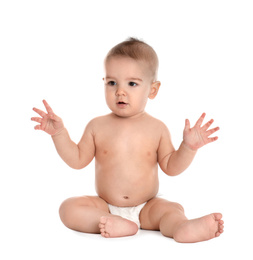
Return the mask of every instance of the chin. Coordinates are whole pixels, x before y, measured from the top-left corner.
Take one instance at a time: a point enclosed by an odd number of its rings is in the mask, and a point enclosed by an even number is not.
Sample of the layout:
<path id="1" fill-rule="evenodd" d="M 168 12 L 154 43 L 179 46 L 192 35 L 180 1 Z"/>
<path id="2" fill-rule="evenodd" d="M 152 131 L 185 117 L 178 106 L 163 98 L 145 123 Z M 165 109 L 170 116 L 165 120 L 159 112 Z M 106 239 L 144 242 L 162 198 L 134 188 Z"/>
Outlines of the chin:
<path id="1" fill-rule="evenodd" d="M 125 118 L 129 117 L 133 116 L 128 114 L 129 113 L 120 113 L 112 111 L 113 113 L 119 117 Z"/>
<path id="2" fill-rule="evenodd" d="M 138 117 L 138 115 L 142 114 L 142 112 L 136 113 L 132 113 L 124 111 L 119 111 L 121 112 L 116 111 L 112 111 L 112 113 L 113 113 L 119 117 L 123 118 Z"/>

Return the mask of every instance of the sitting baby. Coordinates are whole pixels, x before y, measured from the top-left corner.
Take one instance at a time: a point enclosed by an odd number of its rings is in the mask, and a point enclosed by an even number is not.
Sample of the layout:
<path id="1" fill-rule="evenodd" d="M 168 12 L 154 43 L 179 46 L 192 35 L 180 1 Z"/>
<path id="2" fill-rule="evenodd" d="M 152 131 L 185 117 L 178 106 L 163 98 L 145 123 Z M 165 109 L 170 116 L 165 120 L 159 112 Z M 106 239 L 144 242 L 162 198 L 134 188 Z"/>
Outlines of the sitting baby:
<path id="1" fill-rule="evenodd" d="M 188 220 L 185 215 L 183 207 L 179 204 L 157 197 L 159 185 L 158 176 L 158 165 L 167 175 L 174 176 L 183 172 L 191 163 L 198 149 L 203 146 L 218 139 L 218 137 L 208 137 L 220 128 L 209 129 L 214 120 L 210 120 L 202 126 L 205 114 L 200 117 L 194 127 L 190 128 L 189 120 L 185 121 L 183 140 L 178 150 L 173 147 L 170 134 L 165 124 L 145 112 L 145 107 L 148 99 L 154 99 L 159 91 L 160 83 L 157 79 L 158 59 L 156 54 L 152 47 L 142 41 L 131 38 L 111 48 L 105 59 L 105 74 L 104 79 L 106 103 L 112 112 L 107 115 L 95 118 L 89 122 L 79 143 L 74 143 L 70 138 L 61 118 L 57 116 L 47 102 L 43 100 L 47 113 L 36 108 L 32 109 L 41 117 L 33 117 L 32 120 L 39 123 L 34 129 L 42 130 L 51 135 L 57 151 L 61 158 L 71 167 L 75 169 L 80 169 L 86 166 L 95 158 L 95 175 L 97 196 L 85 196 L 70 198 L 63 202 L 60 208 L 60 216 L 62 221 L 68 228 L 82 232 L 93 233 L 99 233 L 106 238 L 128 236 L 136 234 L 139 228 L 149 230 L 159 230 L 163 235 L 174 239 L 179 242 L 197 242 L 211 239 L 220 235 L 223 231 L 223 222 L 221 213 L 215 213 L 196 219 Z"/>

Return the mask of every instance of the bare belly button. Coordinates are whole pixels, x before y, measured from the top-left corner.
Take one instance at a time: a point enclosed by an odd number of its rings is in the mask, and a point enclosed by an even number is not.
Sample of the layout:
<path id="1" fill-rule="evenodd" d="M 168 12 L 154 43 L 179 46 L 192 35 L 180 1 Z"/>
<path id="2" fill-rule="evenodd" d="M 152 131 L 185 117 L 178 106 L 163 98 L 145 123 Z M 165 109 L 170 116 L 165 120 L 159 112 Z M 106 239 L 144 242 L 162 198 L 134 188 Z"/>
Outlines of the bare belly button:
<path id="1" fill-rule="evenodd" d="M 129 199 L 129 197 L 127 196 L 123 196 L 124 199 Z"/>

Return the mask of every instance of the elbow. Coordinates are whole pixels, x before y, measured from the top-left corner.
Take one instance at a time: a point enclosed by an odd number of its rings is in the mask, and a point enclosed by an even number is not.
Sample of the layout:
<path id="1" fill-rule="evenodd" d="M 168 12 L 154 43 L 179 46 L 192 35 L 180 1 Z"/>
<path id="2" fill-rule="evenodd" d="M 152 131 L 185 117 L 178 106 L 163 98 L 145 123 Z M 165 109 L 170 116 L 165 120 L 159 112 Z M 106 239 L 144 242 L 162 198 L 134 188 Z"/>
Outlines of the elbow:
<path id="1" fill-rule="evenodd" d="M 178 175 L 182 172 L 180 172 L 176 169 L 174 167 L 170 167 L 167 163 L 165 164 L 160 164 L 160 167 L 163 172 L 167 175 L 173 177 Z"/>
<path id="2" fill-rule="evenodd" d="M 175 171 L 168 170 L 164 171 L 165 174 L 172 177 L 179 175 L 181 172 L 179 172 Z"/>
<path id="3" fill-rule="evenodd" d="M 83 167 L 78 166 L 74 165 L 76 166 L 72 166 L 68 165 L 73 169 L 77 170 L 81 170 Z"/>
<path id="4" fill-rule="evenodd" d="M 177 169 L 174 167 L 169 167 L 169 165 L 165 165 L 168 167 L 161 167 L 162 171 L 167 175 L 173 177 L 178 175 L 182 173 L 183 172 L 179 170 L 181 169 Z"/>
<path id="5" fill-rule="evenodd" d="M 174 177 L 179 175 L 180 174 L 182 173 L 180 172 L 167 172 L 169 173 L 165 173 L 169 176 Z"/>
<path id="6" fill-rule="evenodd" d="M 66 162 L 69 167 L 76 170 L 79 170 L 85 167 L 85 165 L 84 167 L 81 163 L 77 162 L 73 163 L 75 162 L 69 162 L 71 163 Z"/>
<path id="7" fill-rule="evenodd" d="M 88 160 L 86 161 L 78 161 L 74 163 L 73 162 L 69 164 L 68 164 L 71 168 L 76 170 L 80 170 L 86 167 L 92 160 Z"/>

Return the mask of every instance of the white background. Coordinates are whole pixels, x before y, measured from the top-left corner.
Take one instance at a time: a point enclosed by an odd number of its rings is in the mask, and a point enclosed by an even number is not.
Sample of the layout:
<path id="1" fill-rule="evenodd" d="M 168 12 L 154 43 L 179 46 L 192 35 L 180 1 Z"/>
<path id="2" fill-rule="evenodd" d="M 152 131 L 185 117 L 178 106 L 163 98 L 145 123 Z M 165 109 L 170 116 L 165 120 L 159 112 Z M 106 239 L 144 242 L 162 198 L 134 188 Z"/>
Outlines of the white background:
<path id="1" fill-rule="evenodd" d="M 253 34 L 252 1 L 215 0 L 211 1 L 152 1 L 146 0 L 108 1 L 14 1 L 0 1 L 0 79 L 1 95 L 0 110 L 1 116 L 0 211 L 0 235 L 4 240 L 1 245 L 0 259 L 94 259 L 134 259 L 146 257 L 164 259 L 221 259 L 233 257 L 243 259 L 252 259 L 252 172 L 252 140 Z M 61 202 L 68 197 L 94 193 L 94 162 L 81 171 L 75 171 L 63 163 L 57 154 L 50 137 L 44 133 L 33 129 L 35 124 L 29 119 L 36 114 L 32 111 L 33 106 L 43 109 L 42 99 L 46 99 L 58 115 L 62 117 L 73 140 L 78 142 L 85 126 L 92 118 L 109 112 L 104 100 L 103 85 L 103 59 L 109 49 L 131 35 L 144 40 L 156 50 L 160 60 L 159 80 L 163 83 L 158 96 L 147 104 L 147 112 L 165 122 L 170 129 L 175 147 L 181 143 L 185 117 L 193 124 L 203 112 L 207 112 L 207 119 L 215 118 L 214 126 L 220 126 L 219 140 L 201 149 L 190 167 L 179 177 L 168 177 L 160 171 L 160 193 L 169 200 L 181 203 L 190 219 L 217 211 L 223 213 L 226 224 L 224 233 L 220 238 L 197 244 L 180 244 L 162 236 L 159 232 L 141 231 L 134 237 L 115 239 L 105 239 L 97 235 L 82 234 L 68 230 L 61 222 L 58 215 L 58 208 Z"/>

